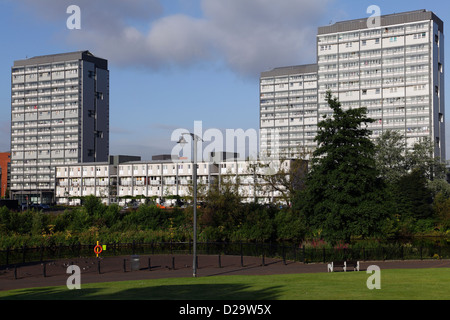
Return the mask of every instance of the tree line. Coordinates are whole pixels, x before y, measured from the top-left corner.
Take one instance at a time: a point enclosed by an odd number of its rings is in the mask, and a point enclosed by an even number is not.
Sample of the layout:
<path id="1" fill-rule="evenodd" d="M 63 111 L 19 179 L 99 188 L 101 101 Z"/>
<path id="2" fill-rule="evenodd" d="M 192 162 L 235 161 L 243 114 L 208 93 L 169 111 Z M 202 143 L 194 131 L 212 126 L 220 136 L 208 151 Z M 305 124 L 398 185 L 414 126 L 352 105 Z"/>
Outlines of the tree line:
<path id="1" fill-rule="evenodd" d="M 318 239 L 331 243 L 349 243 L 355 239 L 388 239 L 425 234 L 448 235 L 450 228 L 450 185 L 446 180 L 446 167 L 434 154 L 434 142 L 424 138 L 413 145 L 408 145 L 406 137 L 397 131 L 385 131 L 374 141 L 370 139 L 371 132 L 366 125 L 375 121 L 367 116 L 367 108 L 343 109 L 340 102 L 328 91 L 326 100 L 333 113 L 319 121 L 316 141 L 318 146 L 308 161 L 298 160 L 286 171 L 282 165 L 277 173 L 263 177 L 265 185 L 280 191 L 282 203 L 262 204 L 257 201 L 245 204 L 239 192 L 239 180 L 219 181 L 206 188 L 199 188 L 202 206 L 198 208 L 198 234 L 201 241 L 289 241 L 297 243 L 310 239 Z M 0 248 L 19 241 L 68 243 L 76 241 L 88 243 L 98 240 L 123 242 L 127 240 L 156 241 L 187 241 L 192 239 L 193 219 L 193 207 L 161 209 L 149 201 L 135 209 L 122 210 L 117 204 L 106 206 L 94 195 L 84 199 L 82 207 L 68 208 L 61 214 L 51 215 L 36 211 L 15 212 L 0 207 L 0 233 L 2 240 Z"/>
<path id="2" fill-rule="evenodd" d="M 348 242 L 353 238 L 384 238 L 416 235 L 423 232 L 447 234 L 449 229 L 449 194 L 450 187 L 446 179 L 446 167 L 434 153 L 434 142 L 424 138 L 410 146 L 404 135 L 398 131 L 386 131 L 373 142 L 370 138 L 371 133 L 367 125 L 375 121 L 368 117 L 366 108 L 343 109 L 340 102 L 328 91 L 327 96 L 328 105 L 333 112 L 331 117 L 324 118 L 318 125 L 318 133 L 316 137 L 318 147 L 313 153 L 311 167 L 304 188 L 296 191 L 293 197 L 293 209 L 300 218 L 306 222 L 308 234 L 313 234 L 331 242 L 343 241 Z"/>

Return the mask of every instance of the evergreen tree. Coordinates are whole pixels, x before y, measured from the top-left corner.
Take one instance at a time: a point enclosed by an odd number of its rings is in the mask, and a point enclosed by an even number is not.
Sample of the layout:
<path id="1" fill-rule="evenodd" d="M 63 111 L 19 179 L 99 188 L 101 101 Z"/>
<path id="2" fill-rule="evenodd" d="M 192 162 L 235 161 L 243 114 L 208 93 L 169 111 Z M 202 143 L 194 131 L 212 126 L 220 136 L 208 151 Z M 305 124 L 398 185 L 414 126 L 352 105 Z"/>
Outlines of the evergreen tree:
<path id="1" fill-rule="evenodd" d="M 430 218 L 433 215 L 432 206 L 433 199 L 431 190 L 427 186 L 426 174 L 421 169 L 415 169 L 406 175 L 400 178 L 395 187 L 396 191 L 395 199 L 398 205 L 404 208 L 398 213 L 405 218 L 411 218 L 415 220 Z"/>
<path id="2" fill-rule="evenodd" d="M 332 117 L 325 117 L 318 125 L 318 133 L 315 139 L 318 145 L 313 154 L 311 170 L 308 175 L 305 192 L 300 193 L 297 199 L 311 229 L 330 241 L 349 241 L 352 235 L 371 236 L 381 233 L 383 223 L 386 217 L 385 198 L 382 181 L 379 177 L 374 158 L 375 148 L 374 143 L 369 139 L 370 133 L 366 125 L 374 121 L 367 117 L 365 108 L 343 110 L 339 101 L 328 92 L 326 96 L 329 106 L 333 111 Z"/>

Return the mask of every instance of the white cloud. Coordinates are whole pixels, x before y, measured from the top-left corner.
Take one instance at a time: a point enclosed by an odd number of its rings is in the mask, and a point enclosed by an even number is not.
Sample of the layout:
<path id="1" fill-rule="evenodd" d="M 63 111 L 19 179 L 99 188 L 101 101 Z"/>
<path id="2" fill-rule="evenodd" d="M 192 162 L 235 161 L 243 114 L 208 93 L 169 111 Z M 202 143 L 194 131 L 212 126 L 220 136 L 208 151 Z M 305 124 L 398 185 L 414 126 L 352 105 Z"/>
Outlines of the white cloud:
<path id="1" fill-rule="evenodd" d="M 162 63 L 171 62 L 183 65 L 211 58 L 209 47 L 210 42 L 209 35 L 207 31 L 208 25 L 206 21 L 192 18 L 184 15 L 172 15 L 159 20 L 154 24 L 149 32 L 145 37 L 147 51 L 149 55 L 148 57 L 150 60 L 154 59 Z"/>
<path id="2" fill-rule="evenodd" d="M 210 23 L 212 32 L 217 39 L 214 43 L 229 65 L 236 71 L 252 74 L 275 67 L 294 64 L 311 63 L 315 62 L 315 39 L 316 31 L 315 20 L 323 13 L 327 0 L 312 1 L 296 0 L 272 1 L 268 0 L 248 0 L 244 1 L 234 0 L 230 1 L 211 0 L 203 2 L 204 12 Z"/>
<path id="3" fill-rule="evenodd" d="M 148 20 L 159 16 L 164 12 L 159 0 L 97 0 L 93 1 L 89 0 L 60 0 L 56 1 L 52 0 L 20 0 L 13 3 L 21 4 L 21 9 L 34 13 L 47 20 L 66 20 L 68 16 L 66 9 L 71 5 L 77 5 L 81 9 L 83 25 L 103 30 L 105 32 L 116 31 L 115 27 L 131 22 Z"/>
<path id="4" fill-rule="evenodd" d="M 68 31 L 68 41 L 120 65 L 128 65 L 153 69 L 174 67 L 186 67 L 206 62 L 223 63 L 239 74 L 256 76 L 262 71 L 275 67 L 294 64 L 311 63 L 315 62 L 315 36 L 318 22 L 325 13 L 328 5 L 332 0 L 206 0 L 201 0 L 202 17 L 198 18 L 182 14 L 174 14 L 163 16 L 162 6 L 155 0 L 139 0 L 125 1 L 115 0 L 77 1 L 61 0 L 57 2 L 48 0 L 41 0 L 35 9 L 42 16 L 47 18 L 61 14 L 70 3 L 80 5 L 82 17 L 82 30 Z M 33 5 L 34 1 L 22 0 L 26 4 Z"/>

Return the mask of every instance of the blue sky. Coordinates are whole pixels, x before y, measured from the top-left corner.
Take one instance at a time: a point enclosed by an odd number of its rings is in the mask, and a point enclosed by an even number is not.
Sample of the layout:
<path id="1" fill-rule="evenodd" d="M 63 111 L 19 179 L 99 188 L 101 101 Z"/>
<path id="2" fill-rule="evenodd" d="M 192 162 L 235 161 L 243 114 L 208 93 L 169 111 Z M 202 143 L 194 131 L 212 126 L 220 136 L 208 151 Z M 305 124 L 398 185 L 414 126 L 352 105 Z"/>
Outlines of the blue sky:
<path id="1" fill-rule="evenodd" d="M 180 127 L 193 131 L 194 121 L 202 121 L 204 130 L 209 128 L 228 129 L 259 130 L 259 73 L 276 67 L 315 63 L 316 50 L 315 46 L 317 27 L 338 21 L 367 17 L 366 9 L 371 5 L 379 6 L 382 14 L 424 9 L 435 12 L 444 22 L 445 34 L 449 34 L 446 21 L 450 21 L 450 3 L 444 0 L 426 2 L 415 0 L 404 1 L 316 0 L 169 0 L 0 0 L 0 15 L 2 48 L 0 55 L 0 151 L 7 151 L 10 147 L 10 69 L 15 60 L 41 55 L 82 50 L 89 50 L 95 55 L 109 60 L 110 80 L 110 154 L 140 155 L 144 159 L 150 159 L 152 155 L 171 152 L 175 142 L 171 141 L 172 132 Z M 68 30 L 65 24 L 69 16 L 65 10 L 72 4 L 79 6 L 81 11 L 81 30 Z M 450 139 L 447 137 L 447 152 L 450 152 Z M 449 48 L 446 52 L 446 62 L 450 53 Z"/>

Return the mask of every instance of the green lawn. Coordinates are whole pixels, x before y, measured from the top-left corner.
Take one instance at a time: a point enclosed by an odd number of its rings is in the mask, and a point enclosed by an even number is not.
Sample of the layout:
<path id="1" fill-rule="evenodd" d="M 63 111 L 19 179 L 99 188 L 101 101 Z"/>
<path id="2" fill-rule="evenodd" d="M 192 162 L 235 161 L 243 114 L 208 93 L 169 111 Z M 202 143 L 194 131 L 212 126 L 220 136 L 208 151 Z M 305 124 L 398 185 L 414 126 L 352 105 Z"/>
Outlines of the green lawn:
<path id="1" fill-rule="evenodd" d="M 10 291 L 0 291 L 0 300 L 13 299 L 67 300 L 72 299 L 79 299 L 100 300 L 104 299 L 137 300 L 282 300 L 375 300 L 379 299 L 390 300 L 409 300 L 414 299 L 427 300 L 450 299 L 450 269 L 444 268 L 437 269 L 419 269 L 381 270 L 381 289 L 369 290 L 366 285 L 367 279 L 371 276 L 365 272 L 348 272 L 284 275 L 258 276 L 222 276 L 191 278 L 176 278 L 119 282 L 109 283 L 81 284 L 81 290 L 68 290 L 66 286 L 14 290 Z"/>

